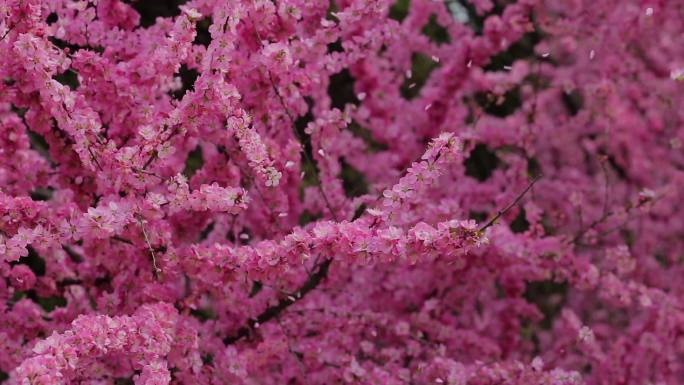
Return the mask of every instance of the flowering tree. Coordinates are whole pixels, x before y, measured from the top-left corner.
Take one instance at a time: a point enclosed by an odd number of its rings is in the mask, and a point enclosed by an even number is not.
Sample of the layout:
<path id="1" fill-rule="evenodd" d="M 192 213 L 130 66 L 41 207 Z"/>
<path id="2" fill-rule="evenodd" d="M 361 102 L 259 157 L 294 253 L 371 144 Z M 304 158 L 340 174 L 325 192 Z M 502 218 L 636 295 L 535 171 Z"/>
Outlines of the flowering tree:
<path id="1" fill-rule="evenodd" d="M 680 384 L 684 379 L 684 175 L 682 91 L 684 50 L 677 40 L 684 31 L 684 2 L 677 0 L 333 0 L 130 1 L 116 0 L 0 0 L 0 380 L 10 384 L 526 384 Z"/>

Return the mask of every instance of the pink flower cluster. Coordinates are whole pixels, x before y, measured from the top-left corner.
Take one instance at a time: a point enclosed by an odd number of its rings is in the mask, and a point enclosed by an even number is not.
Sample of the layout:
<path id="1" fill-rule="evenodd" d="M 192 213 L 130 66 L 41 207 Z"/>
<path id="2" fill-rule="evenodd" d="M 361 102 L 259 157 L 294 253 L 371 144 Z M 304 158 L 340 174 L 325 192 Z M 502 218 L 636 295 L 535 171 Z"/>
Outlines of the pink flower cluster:
<path id="1" fill-rule="evenodd" d="M 169 382 L 170 376 L 165 361 L 159 359 L 168 355 L 174 340 L 177 312 L 173 307 L 167 304 L 144 305 L 131 316 L 110 317 L 102 315 L 80 316 L 73 321 L 70 329 L 60 334 L 54 332 L 50 337 L 35 344 L 33 348 L 34 357 L 24 361 L 16 370 L 17 379 L 27 379 L 29 383 L 42 384 L 70 383 L 76 375 L 86 375 L 91 371 L 97 373 L 101 368 L 99 357 L 109 355 L 116 355 L 123 365 L 130 365 L 134 368 L 142 367 L 142 374 L 135 380 L 136 384 L 160 384 Z"/>
<path id="2" fill-rule="evenodd" d="M 213 384 L 678 385 L 684 380 L 684 133 L 684 46 L 676 43 L 684 32 L 680 0 L 230 0 L 141 1 L 115 0 L 0 0 L 0 383 L 15 385 L 84 384 Z"/>

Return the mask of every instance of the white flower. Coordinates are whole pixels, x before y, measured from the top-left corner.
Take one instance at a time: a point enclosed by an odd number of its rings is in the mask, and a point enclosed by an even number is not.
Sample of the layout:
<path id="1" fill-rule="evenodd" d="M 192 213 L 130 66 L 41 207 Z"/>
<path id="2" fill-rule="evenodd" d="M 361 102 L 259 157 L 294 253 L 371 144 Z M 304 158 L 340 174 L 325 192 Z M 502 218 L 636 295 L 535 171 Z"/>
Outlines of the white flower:
<path id="1" fill-rule="evenodd" d="M 186 15 L 187 15 L 190 20 L 198 20 L 200 19 L 204 16 L 194 8 L 186 7 L 181 7 L 181 8 Z"/>
<path id="2" fill-rule="evenodd" d="M 579 331 L 578 336 L 578 340 L 583 343 L 589 344 L 594 342 L 595 341 L 595 337 L 594 333 L 589 327 L 585 326 L 583 326 Z"/>
<path id="3" fill-rule="evenodd" d="M 157 193 L 149 193 L 147 197 L 148 202 L 154 207 L 157 209 L 159 209 L 161 205 L 162 205 L 168 202 L 164 195 Z"/>
<path id="4" fill-rule="evenodd" d="M 544 365 L 544 363 L 541 357 L 538 356 L 534 358 L 531 363 L 531 367 L 536 371 L 540 371 L 543 369 Z"/>
<path id="5" fill-rule="evenodd" d="M 279 182 L 282 176 L 282 173 L 281 173 L 274 168 L 272 167 L 271 167 L 266 170 L 266 181 L 265 183 L 267 187 L 275 187 L 279 185 Z"/>
<path id="6" fill-rule="evenodd" d="M 679 68 L 671 70 L 670 74 L 670 78 L 675 81 L 680 81 L 684 80 L 684 69 Z"/>
<path id="7" fill-rule="evenodd" d="M 150 125 L 146 125 L 139 128 L 138 132 L 143 138 L 147 140 L 151 140 L 155 137 L 157 133 L 155 129 Z"/>

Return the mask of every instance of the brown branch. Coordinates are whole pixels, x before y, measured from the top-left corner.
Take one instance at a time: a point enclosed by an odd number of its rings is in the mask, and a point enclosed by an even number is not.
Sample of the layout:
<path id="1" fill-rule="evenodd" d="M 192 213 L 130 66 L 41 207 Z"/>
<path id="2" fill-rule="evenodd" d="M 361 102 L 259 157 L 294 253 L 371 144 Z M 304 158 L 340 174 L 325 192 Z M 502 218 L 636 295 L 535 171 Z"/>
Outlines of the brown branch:
<path id="1" fill-rule="evenodd" d="M 338 221 L 336 214 L 323 188 L 317 163 L 307 152 L 303 147 L 302 153 L 306 161 L 310 163 L 313 167 L 314 175 L 317 181 L 316 187 L 321 195 L 334 220 Z M 273 90 L 277 97 L 282 107 L 289 119 L 291 127 L 295 130 L 295 136 L 297 136 L 294 118 L 287 107 L 282 96 L 276 86 L 271 73 L 269 69 L 267 69 L 268 76 Z"/>
<path id="2" fill-rule="evenodd" d="M 229 345 L 234 343 L 250 335 L 251 331 L 255 329 L 259 325 L 267 322 L 276 317 L 286 309 L 297 301 L 303 298 L 320 284 L 327 276 L 332 259 L 327 259 L 321 263 L 319 268 L 314 274 L 310 275 L 306 282 L 302 286 L 295 294 L 296 298 L 292 295 L 281 299 L 276 305 L 271 306 L 266 309 L 255 318 L 249 320 L 246 326 L 241 327 L 234 335 L 227 337 L 223 339 L 224 344 Z"/>
<path id="3" fill-rule="evenodd" d="M 526 194 L 542 177 L 541 173 L 533 179 L 528 185 L 516 198 L 516 199 L 502 210 L 498 211 L 497 214 L 484 225 L 479 229 L 479 232 L 483 232 L 488 228 L 494 225 L 499 218 L 505 214 L 512 208 L 520 202 L 520 201 Z"/>
<path id="4" fill-rule="evenodd" d="M 70 259 L 75 263 L 79 263 L 83 262 L 84 258 L 78 253 L 76 252 L 70 247 L 66 245 L 62 245 L 62 249 L 66 252 Z"/>
<path id="5" fill-rule="evenodd" d="M 149 157 L 143 166 L 141 171 L 145 171 L 152 164 L 154 160 L 158 159 L 160 157 L 156 149 Z M 160 144 L 164 144 L 172 139 L 178 132 L 178 125 L 173 125 L 173 132 L 169 133 L 168 137 L 162 140 Z M 160 134 L 163 135 L 170 128 L 165 124 L 164 127 Z"/>
<path id="6" fill-rule="evenodd" d="M 570 241 L 571 244 L 580 244 L 580 241 L 585 234 L 591 230 L 595 229 L 598 225 L 602 224 L 618 212 L 613 210 L 602 213 L 604 214 L 592 222 L 585 228 L 581 229 Z M 653 200 L 651 199 L 644 200 L 640 200 L 636 205 L 628 204 L 624 208 L 628 218 L 619 226 L 604 231 L 598 234 L 598 236 L 603 236 L 622 228 L 631 220 L 634 209 L 638 209 L 642 207 Z"/>
<path id="7" fill-rule="evenodd" d="M 90 146 L 87 147 L 88 151 L 95 163 L 100 171 L 103 171 L 103 169 L 99 162 L 97 158 L 94 154 Z"/>
<path id="8" fill-rule="evenodd" d="M 0 39 L 0 41 L 4 40 L 11 31 L 13 30 L 14 26 L 13 26 L 9 28 L 8 29 L 3 35 Z"/>
<path id="9" fill-rule="evenodd" d="M 317 180 L 316 187 L 323 199 L 334 221 L 339 221 L 337 217 L 336 213 L 323 188 L 317 163 L 312 159 L 304 148 L 303 149 L 302 153 L 306 161 L 310 163 L 313 166 L 314 174 Z M 285 103 L 284 99 L 277 87 L 274 80 L 270 69 L 266 68 L 266 72 L 272 89 L 289 120 L 295 134 L 297 137 L 296 128 L 296 121 Z M 261 45 L 262 39 L 260 34 L 256 27 L 256 26 L 248 11 L 248 16 L 253 26 L 255 36 L 259 45 Z"/>
<path id="10" fill-rule="evenodd" d="M 157 153 L 156 151 L 152 153 L 145 163 L 142 168 L 143 171 L 146 170 L 157 157 Z"/>
<path id="11" fill-rule="evenodd" d="M 161 268 L 158 268 L 155 254 L 146 230 L 144 225 L 142 216 L 138 215 L 137 218 L 139 224 L 142 230 L 144 238 L 150 252 L 152 264 L 154 269 L 154 273 L 157 278 L 160 272 L 161 272 Z"/>
<path id="12" fill-rule="evenodd" d="M 130 245 L 134 245 L 134 243 L 132 241 L 125 238 L 120 237 L 115 235 L 116 236 L 112 236 L 111 239 L 116 241 Z"/>
<path id="13" fill-rule="evenodd" d="M 83 285 L 84 281 L 80 279 L 66 278 L 62 280 L 57 282 L 57 285 L 60 287 L 76 286 Z"/>

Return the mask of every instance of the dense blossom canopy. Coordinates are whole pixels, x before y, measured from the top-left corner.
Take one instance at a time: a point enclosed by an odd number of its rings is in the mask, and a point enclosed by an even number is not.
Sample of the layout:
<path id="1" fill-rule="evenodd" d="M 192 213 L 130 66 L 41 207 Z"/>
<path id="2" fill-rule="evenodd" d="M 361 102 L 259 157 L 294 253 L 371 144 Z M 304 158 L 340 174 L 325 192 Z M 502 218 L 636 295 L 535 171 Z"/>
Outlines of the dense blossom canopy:
<path id="1" fill-rule="evenodd" d="M 0 382 L 13 385 L 84 384 L 227 384 L 673 385 L 684 383 L 684 112 L 679 103 L 684 97 L 684 0 L 0 0 Z"/>

